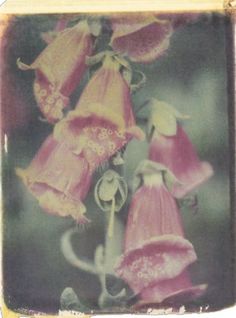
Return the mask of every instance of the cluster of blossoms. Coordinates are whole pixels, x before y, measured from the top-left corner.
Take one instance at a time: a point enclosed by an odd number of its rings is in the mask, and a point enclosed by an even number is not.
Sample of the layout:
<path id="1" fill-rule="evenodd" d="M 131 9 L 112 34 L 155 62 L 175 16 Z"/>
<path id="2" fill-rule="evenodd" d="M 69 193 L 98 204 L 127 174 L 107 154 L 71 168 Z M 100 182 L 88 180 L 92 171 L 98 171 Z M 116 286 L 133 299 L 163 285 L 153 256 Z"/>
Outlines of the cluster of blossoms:
<path id="1" fill-rule="evenodd" d="M 28 168 L 24 169 L 17 168 L 17 173 L 45 211 L 62 216 L 71 216 L 79 223 L 87 222 L 86 208 L 83 202 L 90 188 L 94 171 L 102 164 L 115 156 L 133 138 L 140 140 L 145 138 L 144 132 L 136 125 L 131 96 L 133 87 L 132 80 L 132 70 L 128 61 L 139 63 L 150 63 L 159 57 L 167 50 L 173 30 L 183 23 L 196 18 L 196 15 L 117 15 L 109 19 L 113 33 L 110 42 L 111 50 L 95 54 L 95 43 L 99 32 L 92 24 L 90 20 L 83 19 L 71 27 L 67 27 L 68 20 L 62 19 L 58 22 L 55 31 L 42 35 L 48 45 L 30 66 L 18 61 L 18 66 L 23 70 L 35 70 L 34 91 L 37 103 L 46 120 L 55 125 L 52 134 L 46 139 Z M 124 251 L 115 268 L 116 274 L 124 280 L 140 298 L 139 306 L 152 303 L 161 303 L 183 295 L 198 296 L 205 290 L 206 285 L 193 286 L 186 268 L 197 259 L 192 244 L 185 238 L 181 218 L 176 200 L 183 197 L 209 178 L 213 172 L 209 163 L 200 161 L 190 140 L 178 121 L 187 118 L 170 105 L 151 98 L 146 106 L 150 111 L 147 128 L 147 138 L 149 142 L 149 154 L 147 159 L 140 163 L 135 173 L 135 191 L 130 204 L 124 244 Z M 95 199 L 102 210 L 107 210 L 107 205 L 100 202 L 112 202 L 114 214 L 115 208 L 111 191 L 107 191 L 112 182 L 121 197 L 125 198 L 127 190 L 125 185 L 115 181 L 114 175 L 108 172 L 105 178 L 96 186 L 99 190 L 101 186 L 105 189 Z M 88 66 L 95 64 L 100 65 L 85 87 L 74 109 L 65 114 L 65 110 L 70 104 L 70 96 L 81 80 Z M 108 235 L 112 236 L 112 218 Z"/>

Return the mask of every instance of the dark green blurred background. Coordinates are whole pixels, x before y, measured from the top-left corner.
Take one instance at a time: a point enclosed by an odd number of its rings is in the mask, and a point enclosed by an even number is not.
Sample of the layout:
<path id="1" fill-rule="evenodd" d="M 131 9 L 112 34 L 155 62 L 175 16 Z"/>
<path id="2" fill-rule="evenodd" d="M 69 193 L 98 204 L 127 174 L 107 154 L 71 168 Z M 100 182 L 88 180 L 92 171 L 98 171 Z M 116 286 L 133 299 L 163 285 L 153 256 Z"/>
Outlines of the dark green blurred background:
<path id="1" fill-rule="evenodd" d="M 147 77 L 147 85 L 133 96 L 134 110 L 138 108 L 147 98 L 154 97 L 167 102 L 192 118 L 183 125 L 198 150 L 199 156 L 213 165 L 215 175 L 198 190 L 199 209 L 197 214 L 187 207 L 182 209 L 186 235 L 195 247 L 199 259 L 191 268 L 193 281 L 197 283 L 207 283 L 209 287 L 206 294 L 199 300 L 192 303 L 192 308 L 210 305 L 209 310 L 216 310 L 231 305 L 233 301 L 233 254 L 231 236 L 231 227 L 229 166 L 227 72 L 226 49 L 226 27 L 229 22 L 223 15 L 200 15 L 196 22 L 179 28 L 172 37 L 170 47 L 165 55 L 150 65 L 133 65 L 134 69 L 144 71 Z M 60 250 L 60 238 L 65 231 L 75 225 L 71 219 L 48 215 L 41 210 L 36 201 L 29 193 L 15 175 L 14 168 L 27 166 L 46 137 L 52 130 L 52 126 L 42 122 L 38 119 L 40 115 L 32 91 L 33 72 L 22 72 L 16 68 L 16 60 L 19 56 L 23 62 L 30 64 L 45 46 L 40 37 L 40 32 L 52 29 L 56 20 L 56 16 L 26 16 L 14 18 L 9 29 L 5 61 L 13 80 L 13 86 L 9 88 L 11 94 L 18 94 L 23 103 L 13 107 L 17 119 L 21 112 L 26 112 L 25 120 L 14 128 L 9 128 L 8 137 L 8 152 L 3 155 L 4 231 L 3 271 L 4 279 L 4 292 L 6 304 L 12 309 L 25 308 L 50 312 L 56 312 L 59 308 L 59 298 L 64 288 L 68 286 L 73 287 L 82 300 L 86 301 L 92 309 L 96 309 L 96 302 L 100 288 L 96 277 L 84 273 L 67 263 Z M 93 201 L 92 189 L 86 201 L 89 216 L 93 221 L 90 227 L 75 237 L 74 247 L 77 252 L 92 259 L 94 250 L 97 244 L 103 241 L 104 215 L 98 209 Z M 125 176 L 129 182 L 139 161 L 147 156 L 147 143 L 132 141 L 128 146 L 125 156 Z M 76 102 L 88 78 L 88 73 L 79 88 L 72 96 L 72 103 Z M 126 217 L 127 209 L 120 214 L 123 221 Z M 11 110 L 7 116 L 11 116 Z"/>

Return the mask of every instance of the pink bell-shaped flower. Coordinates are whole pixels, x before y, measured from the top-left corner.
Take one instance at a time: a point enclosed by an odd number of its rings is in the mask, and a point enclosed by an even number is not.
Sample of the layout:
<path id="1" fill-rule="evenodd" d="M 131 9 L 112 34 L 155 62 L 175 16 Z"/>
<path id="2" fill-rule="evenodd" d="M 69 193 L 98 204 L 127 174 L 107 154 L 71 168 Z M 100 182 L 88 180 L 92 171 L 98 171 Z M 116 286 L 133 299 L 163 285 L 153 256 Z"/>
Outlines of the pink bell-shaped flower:
<path id="1" fill-rule="evenodd" d="M 91 181 L 91 172 L 88 164 L 85 158 L 81 155 L 78 156 L 72 153 L 68 148 L 65 143 L 56 141 L 51 134 L 43 144 L 27 169 L 16 168 L 16 173 L 22 180 L 29 190 L 38 200 L 40 205 L 46 212 L 62 216 L 71 216 L 79 223 L 83 223 L 87 221 L 87 219 L 84 215 L 86 209 L 82 202 L 86 195 L 89 189 Z"/>
<path id="2" fill-rule="evenodd" d="M 181 274 L 176 277 L 172 279 L 167 279 L 162 281 L 157 284 L 150 285 L 149 287 L 145 289 L 141 292 L 140 297 L 141 301 L 138 302 L 135 306 L 136 309 L 147 308 L 151 308 L 156 306 L 161 303 L 163 304 L 170 305 L 174 306 L 175 305 L 183 304 L 191 300 L 193 300 L 203 295 L 207 287 L 207 284 L 193 285 L 189 276 L 189 272 L 185 269 Z"/>
<path id="3" fill-rule="evenodd" d="M 151 62 L 162 55 L 166 51 L 169 46 L 169 40 L 172 33 L 172 26 L 169 19 L 160 19 L 148 14 L 138 14 L 128 15 L 122 14 L 112 18 L 112 24 L 113 34 L 111 40 L 111 45 L 113 50 L 128 57 L 132 62 L 147 63 Z"/>
<path id="4" fill-rule="evenodd" d="M 26 170 L 17 169 L 17 173 L 21 178 L 31 192 L 39 201 L 40 206 L 47 212 L 64 216 L 70 215 L 79 222 L 85 222 L 84 214 L 86 210 L 82 202 L 90 188 L 91 177 L 94 171 L 98 166 L 111 157 L 133 137 L 142 138 L 144 137 L 142 130 L 136 126 L 132 109 L 131 99 L 128 85 L 119 72 L 120 64 L 110 55 L 105 58 L 103 63 L 103 67 L 95 73 L 93 77 L 87 85 L 81 96 L 78 104 L 75 110 L 68 113 L 67 117 L 55 125 L 54 134 L 48 137 L 40 149 L 30 165 Z"/>
<path id="5" fill-rule="evenodd" d="M 136 125 L 131 103 L 130 88 L 120 72 L 121 65 L 116 57 L 111 53 L 107 53 L 103 58 L 103 65 L 93 76 L 85 88 L 74 111 L 72 111 L 61 121 L 54 127 L 54 135 L 57 140 L 65 141 L 73 152 L 77 154 L 82 152 L 92 169 L 97 167 L 116 153 L 120 149 L 133 137 L 140 139 L 144 139 L 144 132 Z"/>
<path id="6" fill-rule="evenodd" d="M 193 287 L 191 282 L 187 277 L 186 268 L 197 259 L 193 246 L 184 236 L 182 222 L 176 202 L 164 183 L 164 179 L 171 183 L 178 182 L 167 168 L 160 164 L 145 159 L 139 166 L 136 171 L 136 179 L 139 185 L 142 181 L 141 187 L 134 193 L 130 207 L 126 229 L 124 245 L 124 253 L 121 257 L 116 267 L 116 272 L 118 276 L 125 280 L 133 290 L 140 298 L 138 305 L 142 305 L 150 303 L 160 303 L 169 298 L 180 293 L 189 292 L 197 295 L 201 294 L 207 285 L 201 285 Z"/>
<path id="7" fill-rule="evenodd" d="M 68 104 L 70 95 L 79 83 L 86 69 L 86 65 L 85 61 L 86 57 L 92 53 L 93 42 L 89 26 L 86 20 L 83 20 L 74 26 L 60 31 L 55 38 L 48 45 L 30 66 L 23 63 L 18 59 L 17 63 L 20 69 L 25 70 L 35 70 L 36 77 L 34 83 L 34 91 L 36 100 L 41 111 L 49 123 L 54 123 L 63 118 L 63 110 Z"/>
<path id="8" fill-rule="evenodd" d="M 204 161 L 200 161 L 192 143 L 183 129 L 177 122 L 177 119 L 182 119 L 186 118 L 170 105 L 153 99 L 151 102 L 151 114 L 149 120 L 149 134 L 152 133 L 149 151 L 149 159 L 153 161 L 161 163 L 167 167 L 176 177 L 180 182 L 179 184 L 175 184 L 171 190 L 173 195 L 177 198 L 181 198 L 207 180 L 213 175 L 213 170 L 210 164 Z"/>

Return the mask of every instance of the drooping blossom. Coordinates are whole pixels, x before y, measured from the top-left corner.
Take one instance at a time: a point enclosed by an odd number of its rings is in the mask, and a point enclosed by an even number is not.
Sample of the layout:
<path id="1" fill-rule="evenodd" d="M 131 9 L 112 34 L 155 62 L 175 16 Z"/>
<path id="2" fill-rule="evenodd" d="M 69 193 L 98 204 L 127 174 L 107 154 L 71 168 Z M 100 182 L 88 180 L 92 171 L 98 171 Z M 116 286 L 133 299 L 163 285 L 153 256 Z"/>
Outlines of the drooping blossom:
<path id="1" fill-rule="evenodd" d="M 140 299 L 138 306 L 153 303 L 161 303 L 174 296 L 178 297 L 182 294 L 193 296 L 198 296 L 206 289 L 206 285 L 193 286 L 188 275 L 187 267 L 197 259 L 193 246 L 184 236 L 184 232 L 181 217 L 175 199 L 169 191 L 165 184 L 164 179 L 169 179 L 170 183 L 176 182 L 175 178 L 167 168 L 160 164 L 145 159 L 139 166 L 136 171 L 136 178 L 141 186 L 134 194 L 130 205 L 126 229 L 124 245 L 124 253 L 119 260 L 115 270 L 118 276 L 125 280 L 135 293 Z"/>
<path id="2" fill-rule="evenodd" d="M 120 71 L 122 66 L 116 56 L 111 53 L 107 53 L 103 59 L 103 65 L 93 76 L 85 88 L 74 111 L 71 111 L 66 118 L 62 120 L 55 126 L 54 133 L 55 138 L 62 141 L 64 140 L 72 151 L 77 154 L 82 152 L 88 162 L 91 169 L 97 168 L 102 163 L 107 160 L 126 144 L 133 137 L 140 139 L 144 138 L 143 131 L 136 125 L 132 107 L 132 103 L 130 93 L 130 89 L 127 83 L 124 79 Z"/>
<path id="3" fill-rule="evenodd" d="M 163 55 L 169 46 L 169 41 L 173 31 L 170 19 L 161 19 L 157 18 L 153 15 L 137 14 L 130 15 L 120 14 L 111 19 L 112 28 L 113 32 L 111 40 L 111 45 L 114 51 L 129 57 L 130 60 L 134 62 L 144 63 L 148 63 Z"/>
<path id="4" fill-rule="evenodd" d="M 85 57 L 92 53 L 93 41 L 89 26 L 86 20 L 82 20 L 73 27 L 62 30 L 58 34 L 41 53 L 31 65 L 27 65 L 23 63 L 18 59 L 17 63 L 20 69 L 25 70 L 35 70 L 36 77 L 33 85 L 36 101 L 41 111 L 49 123 L 54 123 L 63 117 L 63 109 L 69 105 L 69 96 L 78 85 L 86 69 Z"/>
<path id="5" fill-rule="evenodd" d="M 166 103 L 152 99 L 151 104 L 151 115 L 149 121 L 149 131 L 152 134 L 149 151 L 149 159 L 164 164 L 176 176 L 180 183 L 173 186 L 172 193 L 176 198 L 181 198 L 207 180 L 212 176 L 213 172 L 211 165 L 207 162 L 199 160 L 196 150 L 181 125 L 177 123 L 177 119 L 186 118 L 175 109 Z"/>
<path id="6" fill-rule="evenodd" d="M 36 155 L 27 169 L 16 168 L 16 173 L 22 180 L 32 194 L 37 198 L 42 209 L 49 213 L 64 216 L 71 216 L 79 223 L 87 222 L 87 218 L 84 216 L 86 209 L 82 201 L 86 196 L 90 186 L 91 180 L 91 172 L 87 161 L 82 154 L 78 156 L 71 151 L 64 142 L 57 142 L 51 134 L 44 142 Z"/>
<path id="7" fill-rule="evenodd" d="M 31 192 L 39 201 L 40 206 L 47 212 L 64 216 L 70 215 L 79 222 L 85 221 L 84 214 L 86 210 L 82 202 L 90 188 L 91 177 L 94 171 L 98 166 L 111 157 L 133 137 L 143 137 L 143 133 L 141 129 L 136 126 L 133 113 L 129 88 L 119 71 L 120 65 L 111 55 L 104 59 L 103 65 L 94 75 L 83 91 L 75 110 L 68 113 L 67 117 L 56 124 L 54 131 L 54 135 L 47 138 L 30 165 L 26 170 L 17 169 L 17 173 L 22 179 Z"/>
<path id="8" fill-rule="evenodd" d="M 175 29 L 184 24 L 195 21 L 198 17 L 198 13 L 191 13 L 169 14 L 162 13 L 154 14 L 138 14 L 123 14 L 117 15 L 111 19 L 111 23 L 113 32 L 110 44 L 115 51 L 128 57 L 132 62 L 147 63 L 153 62 L 153 61 L 164 54 L 169 47 L 170 39 Z"/>

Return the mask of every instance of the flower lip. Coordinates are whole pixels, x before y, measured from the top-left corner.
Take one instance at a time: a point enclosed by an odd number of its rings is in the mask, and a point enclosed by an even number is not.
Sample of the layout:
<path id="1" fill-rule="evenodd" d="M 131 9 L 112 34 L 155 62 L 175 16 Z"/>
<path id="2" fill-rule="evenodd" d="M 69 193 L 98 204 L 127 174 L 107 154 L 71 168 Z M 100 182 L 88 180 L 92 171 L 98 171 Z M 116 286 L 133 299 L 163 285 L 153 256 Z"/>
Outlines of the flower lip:
<path id="1" fill-rule="evenodd" d="M 197 188 L 207 180 L 214 175 L 214 171 L 210 163 L 203 161 L 201 163 L 200 161 L 199 171 L 196 171 L 192 173 L 191 179 L 182 182 L 181 183 L 182 186 L 176 186 L 176 185 L 172 188 L 172 192 L 175 197 L 178 198 L 182 198 L 187 194 L 196 188 Z"/>
<path id="2" fill-rule="evenodd" d="M 92 104 L 94 105 L 89 105 L 86 111 L 78 109 L 72 111 L 68 114 L 66 118 L 59 122 L 54 128 L 54 136 L 56 140 L 66 142 L 70 149 L 80 149 L 82 145 L 82 138 L 85 142 L 88 139 L 86 134 L 80 132 L 84 129 L 90 129 L 98 127 L 105 127 L 112 131 L 116 131 L 125 136 L 126 131 L 125 128 L 123 118 L 117 114 L 114 114 L 113 112 L 99 104 Z"/>
<path id="3" fill-rule="evenodd" d="M 151 62 L 163 54 L 169 45 L 169 39 L 172 34 L 172 27 L 171 22 L 165 19 L 158 19 L 154 16 L 140 15 L 136 15 L 131 19 L 125 15 L 118 18 L 114 18 L 112 21 L 112 25 L 113 33 L 110 44 L 116 52 L 128 56 L 131 61 L 136 62 L 147 63 Z"/>
<path id="4" fill-rule="evenodd" d="M 91 183 L 91 171 L 88 163 L 84 157 L 75 155 L 69 150 L 65 143 L 58 143 L 51 134 L 44 142 L 28 168 L 26 170 L 17 168 L 16 173 L 21 179 L 28 189 L 36 198 L 43 209 L 49 213 L 65 217 L 66 216 L 71 216 L 79 223 L 83 223 L 87 219 L 84 215 L 86 211 L 86 208 L 82 202 L 87 194 Z M 64 157 L 64 161 L 60 159 Z"/>
<path id="5" fill-rule="evenodd" d="M 80 117 L 81 119 L 84 118 L 96 118 L 96 116 L 98 120 L 101 120 L 108 121 L 114 125 L 114 128 L 117 128 L 124 129 L 125 125 L 123 118 L 119 114 L 115 114 L 113 111 L 108 109 L 107 107 L 100 103 L 92 103 L 88 105 L 86 110 L 80 110 L 79 108 L 69 113 L 68 118 L 68 120 Z"/>
<path id="6" fill-rule="evenodd" d="M 213 168 L 208 162 L 200 161 L 200 160 L 194 147 L 184 130 L 180 125 L 177 125 L 177 132 L 175 136 L 165 136 L 157 132 L 153 134 L 149 149 L 149 159 L 162 164 L 168 167 L 180 182 L 172 185 L 171 192 L 176 198 L 182 198 L 188 193 L 196 188 L 211 177 L 213 174 Z"/>
<path id="7" fill-rule="evenodd" d="M 197 298 L 201 296 L 206 290 L 208 286 L 207 284 L 200 284 L 188 288 L 177 291 L 176 292 L 172 294 L 164 300 L 164 303 L 169 304 L 174 303 L 174 304 L 178 303 L 182 304 L 184 299 L 185 302 L 187 298 L 188 302 L 189 301 Z"/>
<path id="8" fill-rule="evenodd" d="M 46 191 L 39 199 L 39 205 L 47 212 L 51 214 L 57 215 L 59 214 L 64 217 L 70 216 L 74 218 L 78 223 L 83 224 L 88 223 L 91 221 L 84 215 L 86 212 L 86 208 L 84 204 L 79 200 L 75 200 L 51 189 L 51 190 Z"/>
<path id="9" fill-rule="evenodd" d="M 136 248 L 128 250 L 121 257 L 118 261 L 115 267 L 116 273 L 122 278 L 129 283 L 135 292 L 140 292 L 144 287 L 148 287 L 151 283 L 173 278 L 180 274 L 187 266 L 196 261 L 197 257 L 192 245 L 189 241 L 182 237 L 170 234 L 153 237 L 146 241 Z M 153 272 L 151 275 L 149 266 L 152 267 Z"/>
<path id="10" fill-rule="evenodd" d="M 138 310 L 148 309 L 153 308 L 154 310 L 157 306 L 159 308 L 160 303 L 164 306 L 169 306 L 173 307 L 178 306 L 185 304 L 202 296 L 205 292 L 208 286 L 207 284 L 197 284 L 199 285 L 190 286 L 187 288 L 183 288 L 171 293 L 165 298 L 153 301 L 143 300 L 139 300 L 133 307 L 133 309 Z"/>
<path id="11" fill-rule="evenodd" d="M 127 15 L 123 14 L 112 19 L 114 32 L 111 39 L 110 44 L 112 44 L 112 43 L 115 38 L 125 36 L 134 33 L 142 28 L 143 28 L 153 23 L 159 21 L 154 17 L 156 16 L 144 15 L 134 15 L 131 17 Z M 126 25 L 124 24 L 127 23 L 126 27 L 121 28 L 122 25 Z M 164 18 L 163 21 L 165 21 Z"/>
<path id="12" fill-rule="evenodd" d="M 159 246 L 164 249 L 169 247 L 174 249 L 175 248 L 182 250 L 193 250 L 193 245 L 186 239 L 182 237 L 170 234 L 165 234 L 167 235 L 156 236 L 158 237 L 153 237 L 146 241 L 141 244 L 134 249 L 127 250 L 119 262 L 121 264 L 124 260 L 127 257 L 133 258 L 132 257 L 133 254 L 135 256 L 136 253 L 153 244 L 157 246 Z M 192 263 L 196 260 L 196 255 L 194 252 L 193 255 Z"/>

